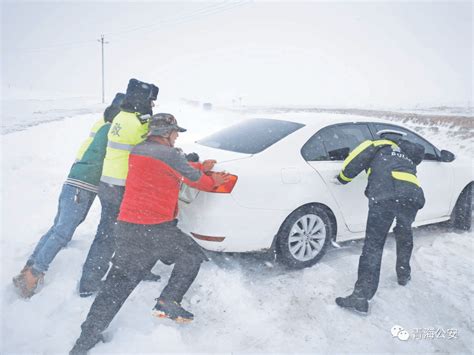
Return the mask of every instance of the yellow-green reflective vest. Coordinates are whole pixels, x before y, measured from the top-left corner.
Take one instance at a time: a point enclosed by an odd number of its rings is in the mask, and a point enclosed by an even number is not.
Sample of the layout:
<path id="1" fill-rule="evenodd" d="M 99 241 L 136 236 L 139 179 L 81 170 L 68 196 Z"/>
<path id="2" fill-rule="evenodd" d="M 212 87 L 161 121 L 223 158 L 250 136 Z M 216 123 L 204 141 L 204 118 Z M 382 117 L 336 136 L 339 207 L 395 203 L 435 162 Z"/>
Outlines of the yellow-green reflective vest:
<path id="1" fill-rule="evenodd" d="M 108 134 L 108 141 L 102 173 L 101 181 L 114 185 L 125 186 L 125 182 L 128 174 L 128 163 L 130 152 L 134 146 L 142 142 L 145 138 L 148 131 L 148 122 L 142 124 L 138 118 L 139 113 L 133 113 L 122 111 L 114 118 L 114 120 Z"/>
<path id="2" fill-rule="evenodd" d="M 103 118 L 95 122 L 90 131 L 89 136 L 82 144 L 77 153 L 76 157 L 76 161 L 80 161 L 93 140 L 94 137 L 98 130 L 106 123 Z"/>

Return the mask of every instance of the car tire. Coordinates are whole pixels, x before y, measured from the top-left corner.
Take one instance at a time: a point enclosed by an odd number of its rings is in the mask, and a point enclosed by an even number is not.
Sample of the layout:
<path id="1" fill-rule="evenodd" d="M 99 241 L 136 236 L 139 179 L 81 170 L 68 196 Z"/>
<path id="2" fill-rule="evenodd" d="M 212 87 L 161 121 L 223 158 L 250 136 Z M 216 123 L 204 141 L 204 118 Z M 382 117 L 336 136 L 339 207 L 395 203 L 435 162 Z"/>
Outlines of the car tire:
<path id="1" fill-rule="evenodd" d="M 472 219 L 472 190 L 473 184 L 471 183 L 467 186 L 466 186 L 459 196 L 452 213 L 451 218 L 452 227 L 458 230 L 467 231 L 471 229 Z"/>
<path id="2" fill-rule="evenodd" d="M 317 205 L 302 206 L 289 215 L 283 223 L 277 235 L 276 244 L 276 248 L 277 260 L 286 265 L 292 268 L 301 268 L 310 267 L 320 260 L 325 253 L 334 235 L 335 229 L 326 209 Z"/>

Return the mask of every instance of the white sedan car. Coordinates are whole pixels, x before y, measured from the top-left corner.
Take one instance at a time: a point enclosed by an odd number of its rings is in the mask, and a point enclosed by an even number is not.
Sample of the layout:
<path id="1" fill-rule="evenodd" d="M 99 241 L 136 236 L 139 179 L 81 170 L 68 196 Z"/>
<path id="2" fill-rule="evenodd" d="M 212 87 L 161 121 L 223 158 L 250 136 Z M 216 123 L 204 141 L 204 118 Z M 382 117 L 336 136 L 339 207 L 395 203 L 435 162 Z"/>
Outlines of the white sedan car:
<path id="1" fill-rule="evenodd" d="M 231 252 L 250 252 L 274 248 L 278 259 L 290 266 L 299 267 L 311 266 L 320 259 L 331 242 L 364 237 L 368 208 L 368 201 L 364 194 L 368 176 L 363 172 L 349 184 L 342 186 L 333 183 L 334 177 L 340 172 L 343 160 L 361 141 L 378 139 L 377 132 L 384 129 L 396 129 L 406 133 L 406 139 L 422 144 L 425 148 L 425 159 L 418 167 L 418 177 L 425 194 L 426 202 L 425 207 L 419 211 L 414 226 L 452 220 L 454 226 L 463 229 L 469 229 L 471 224 L 472 167 L 469 160 L 456 157 L 450 152 L 437 149 L 434 145 L 410 130 L 386 121 L 350 116 L 318 114 L 311 118 L 291 119 L 249 119 L 219 131 L 187 147 L 185 151 L 195 151 L 204 159 L 212 158 L 218 160 L 215 171 L 224 170 L 233 175 L 232 181 L 214 193 L 202 192 L 187 188 L 182 191 L 180 199 L 180 225 L 183 230 L 191 234 L 203 248 L 214 251 Z"/>

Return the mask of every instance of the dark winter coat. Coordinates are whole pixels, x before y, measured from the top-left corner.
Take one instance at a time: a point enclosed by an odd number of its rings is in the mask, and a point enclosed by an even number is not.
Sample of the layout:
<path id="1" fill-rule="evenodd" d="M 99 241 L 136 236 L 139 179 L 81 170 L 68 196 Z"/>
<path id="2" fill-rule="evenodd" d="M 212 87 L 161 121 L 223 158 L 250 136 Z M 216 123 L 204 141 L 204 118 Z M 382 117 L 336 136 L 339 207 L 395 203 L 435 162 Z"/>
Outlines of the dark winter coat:
<path id="1" fill-rule="evenodd" d="M 394 200 L 401 199 L 409 201 L 416 207 L 420 209 L 424 206 L 425 200 L 423 192 L 416 175 L 417 172 L 416 167 L 423 159 L 424 155 L 424 147 L 419 144 L 405 140 L 395 138 L 390 140 L 386 139 L 371 141 L 366 141 L 362 143 L 352 151 L 343 163 L 343 168 L 338 177 L 339 181 L 344 184 L 349 182 L 365 169 L 368 174 L 368 183 L 364 194 L 370 199 L 375 201 Z"/>

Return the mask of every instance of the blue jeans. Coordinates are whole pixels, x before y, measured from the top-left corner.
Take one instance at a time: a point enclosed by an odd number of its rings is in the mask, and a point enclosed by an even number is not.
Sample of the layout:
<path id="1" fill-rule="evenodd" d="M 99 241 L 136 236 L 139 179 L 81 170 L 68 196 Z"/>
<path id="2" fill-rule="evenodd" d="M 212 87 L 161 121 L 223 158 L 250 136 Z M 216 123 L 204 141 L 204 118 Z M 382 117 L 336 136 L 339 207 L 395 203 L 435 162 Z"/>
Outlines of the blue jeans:
<path id="1" fill-rule="evenodd" d="M 60 250 L 68 244 L 72 237 L 77 227 L 84 221 L 95 198 L 96 193 L 66 184 L 64 184 L 59 199 L 58 210 L 53 225 L 46 234 L 42 236 L 33 253 L 28 260 L 27 265 L 32 266 L 35 271 L 43 273 L 47 271 L 50 264 Z"/>

